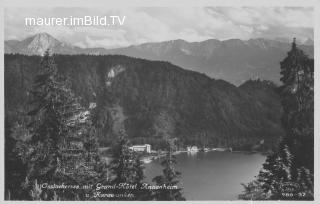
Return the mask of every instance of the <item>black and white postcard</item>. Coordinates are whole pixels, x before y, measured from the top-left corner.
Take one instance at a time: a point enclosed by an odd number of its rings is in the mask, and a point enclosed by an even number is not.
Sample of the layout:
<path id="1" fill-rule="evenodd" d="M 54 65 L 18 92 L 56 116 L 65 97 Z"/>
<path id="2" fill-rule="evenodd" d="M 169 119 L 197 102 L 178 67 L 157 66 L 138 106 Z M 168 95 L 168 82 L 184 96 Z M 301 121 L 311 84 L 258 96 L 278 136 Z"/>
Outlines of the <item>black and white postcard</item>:
<path id="1" fill-rule="evenodd" d="M 2 58 L 5 66 L 1 69 L 3 86 L 2 129 L 4 134 L 1 139 L 3 183 L 1 195 L 4 201 L 166 201 L 218 202 L 295 201 L 316 202 L 319 180 L 317 176 L 319 158 L 316 119 L 314 98 L 318 90 L 315 85 L 315 66 L 319 65 L 319 55 L 317 34 L 319 6 L 318 1 L 284 1 L 280 4 L 275 1 L 191 1 L 138 1 L 50 1 L 11 1 L 5 0 L 2 8 L 3 50 Z"/>

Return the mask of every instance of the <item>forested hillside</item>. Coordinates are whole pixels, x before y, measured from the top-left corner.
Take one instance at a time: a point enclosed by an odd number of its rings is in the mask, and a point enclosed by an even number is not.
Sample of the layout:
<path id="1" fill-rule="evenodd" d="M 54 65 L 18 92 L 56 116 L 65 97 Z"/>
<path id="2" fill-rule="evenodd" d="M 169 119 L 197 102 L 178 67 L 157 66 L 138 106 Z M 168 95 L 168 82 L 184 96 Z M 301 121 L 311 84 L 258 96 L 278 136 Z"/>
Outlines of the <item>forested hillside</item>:
<path id="1" fill-rule="evenodd" d="M 92 103 L 96 103 L 95 114 L 95 122 L 98 128 L 98 133 L 101 146 L 109 145 L 113 141 L 118 130 L 124 125 L 132 143 L 150 143 L 153 148 L 164 148 L 164 138 L 177 138 L 179 146 L 192 145 L 219 147 L 232 147 L 236 149 L 250 150 L 255 146 L 262 150 L 267 150 L 276 144 L 279 138 L 283 133 L 280 120 L 282 112 L 280 101 L 276 92 L 277 87 L 272 83 L 264 81 L 249 81 L 238 87 L 222 80 L 212 79 L 205 75 L 192 71 L 188 71 L 167 62 L 151 61 L 115 55 L 100 56 L 80 55 L 56 55 L 55 59 L 59 71 L 70 78 L 73 91 L 82 98 L 82 103 L 87 107 Z M 15 121 L 25 112 L 27 95 L 32 81 L 39 68 L 40 56 L 30 56 L 5 54 L 5 108 L 7 120 Z"/>

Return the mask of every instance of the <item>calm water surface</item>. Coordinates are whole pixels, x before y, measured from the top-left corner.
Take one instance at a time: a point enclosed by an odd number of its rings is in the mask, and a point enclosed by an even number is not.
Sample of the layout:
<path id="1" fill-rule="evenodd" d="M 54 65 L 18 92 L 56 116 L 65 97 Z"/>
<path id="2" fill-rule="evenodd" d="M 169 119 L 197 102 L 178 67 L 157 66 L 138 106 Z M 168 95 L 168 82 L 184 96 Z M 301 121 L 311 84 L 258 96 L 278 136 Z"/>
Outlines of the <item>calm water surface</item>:
<path id="1" fill-rule="evenodd" d="M 260 154 L 233 153 L 229 152 L 199 152 L 194 154 L 186 153 L 182 153 L 176 156 L 178 163 L 176 167 L 182 174 L 181 183 L 184 188 L 184 195 L 187 200 L 237 200 L 239 194 L 244 190 L 240 183 L 246 183 L 252 180 L 258 173 L 262 166 L 266 157 Z M 146 181 L 150 183 L 153 177 L 161 174 L 163 168 L 160 164 L 160 161 L 154 161 L 145 165 Z"/>

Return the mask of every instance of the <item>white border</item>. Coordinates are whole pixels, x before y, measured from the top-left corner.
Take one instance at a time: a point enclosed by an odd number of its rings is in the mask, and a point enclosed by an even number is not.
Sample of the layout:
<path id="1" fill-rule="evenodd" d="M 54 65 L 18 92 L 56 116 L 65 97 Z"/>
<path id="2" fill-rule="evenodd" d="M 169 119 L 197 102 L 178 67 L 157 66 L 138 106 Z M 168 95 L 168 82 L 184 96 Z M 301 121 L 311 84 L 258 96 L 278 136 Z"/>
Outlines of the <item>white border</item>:
<path id="1" fill-rule="evenodd" d="M 171 7 L 178 6 L 182 7 L 211 6 L 250 6 L 255 6 L 259 7 L 263 6 L 270 7 L 280 6 L 278 7 L 291 6 L 304 7 L 317 5 L 320 2 L 317 0 L 256 0 L 89 0 L 67 0 L 69 1 L 61 0 L 57 0 L 53 1 L 49 0 L 30 0 L 26 1 L 20 0 L 3 0 L 3 5 L 6 7 L 51 7 L 55 6 L 70 7 L 80 6 L 93 7 L 118 7 L 116 6 L 125 7 L 137 7 L 141 6 L 148 7 L 152 6 L 152 7 L 156 6 L 163 7 L 161 6 Z"/>
<path id="2" fill-rule="evenodd" d="M 319 70 L 316 68 L 320 67 L 320 27 L 320 1 L 318 0 L 0 0 L 0 66 L 1 70 L 0 75 L 0 80 L 2 84 L 0 91 L 0 147 L 3 151 L 0 155 L 0 202 L 10 203 L 23 202 L 29 203 L 33 201 L 4 201 L 4 54 L 3 56 L 4 50 L 4 8 L 7 7 L 87 7 L 137 7 L 141 6 L 148 7 L 184 7 L 221 6 L 240 7 L 245 6 L 252 7 L 282 7 L 286 6 L 299 7 L 314 7 L 314 41 L 315 77 L 315 134 L 315 147 L 314 145 L 315 152 L 314 156 L 315 164 L 315 178 L 314 183 L 315 201 L 181 201 L 181 203 L 199 203 L 203 204 L 228 203 L 245 203 L 243 204 L 253 203 L 320 203 L 320 186 L 319 167 L 320 163 L 319 156 L 319 145 L 320 141 L 319 130 L 320 126 L 319 125 L 320 114 L 319 110 L 320 104 L 320 91 Z M 147 201 L 144 203 L 153 203 L 155 202 L 168 203 L 172 204 L 172 201 Z M 100 203 L 104 203 L 108 201 L 90 201 L 88 202 Z M 130 201 L 126 203 L 139 203 L 142 201 Z M 116 203 L 125 203 L 127 202 L 116 201 L 112 201 Z M 59 203 L 69 202 L 67 201 L 61 201 Z"/>

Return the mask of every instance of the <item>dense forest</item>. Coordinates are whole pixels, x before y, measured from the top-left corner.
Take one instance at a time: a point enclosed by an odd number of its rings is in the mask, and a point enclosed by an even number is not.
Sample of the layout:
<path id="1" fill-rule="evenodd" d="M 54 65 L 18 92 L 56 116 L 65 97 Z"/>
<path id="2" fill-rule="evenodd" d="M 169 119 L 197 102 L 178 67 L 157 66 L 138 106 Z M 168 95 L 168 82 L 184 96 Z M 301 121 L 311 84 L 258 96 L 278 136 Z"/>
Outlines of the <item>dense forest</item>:
<path id="1" fill-rule="evenodd" d="M 188 145 L 192 145 L 216 147 L 231 147 L 236 150 L 258 150 L 267 151 L 275 147 L 279 138 L 283 135 L 280 119 L 282 110 L 276 86 L 269 81 L 250 80 L 238 87 L 222 80 L 216 80 L 199 73 L 185 70 L 167 62 L 145 60 L 115 55 L 102 56 L 80 55 L 54 55 L 58 72 L 68 78 L 71 83 L 71 88 L 75 95 L 81 98 L 80 103 L 85 107 L 89 107 L 90 103 L 96 103 L 97 133 L 100 146 L 107 146 L 112 143 L 118 130 L 124 125 L 131 143 L 150 143 L 153 149 L 164 149 L 166 145 L 165 140 L 173 137 L 178 139 L 178 146 L 182 148 Z M 25 103 L 29 93 L 33 78 L 39 70 L 40 56 L 27 56 L 16 54 L 5 54 L 5 103 L 7 120 L 18 122 L 17 118 L 25 111 Z"/>
<path id="2" fill-rule="evenodd" d="M 130 149 L 126 131 L 122 126 L 119 130 L 111 150 L 111 162 L 105 162 L 98 152 L 97 127 L 97 116 L 89 112 L 82 114 L 88 110 L 81 105 L 80 98 L 75 95 L 71 89 L 70 78 L 58 72 L 54 59 L 47 50 L 40 62 L 40 68 L 34 77 L 26 98 L 25 109 L 22 113 L 15 115 L 17 121 L 8 120 L 8 114 L 5 121 L 5 200 L 53 200 L 57 201 L 66 200 L 185 200 L 179 181 L 180 172 L 175 170 L 175 157 L 172 153 L 174 144 L 168 138 L 166 148 L 166 156 L 162 160 L 164 174 L 154 177 L 157 189 L 150 188 L 150 184 L 144 182 L 144 172 L 140 154 Z"/>

